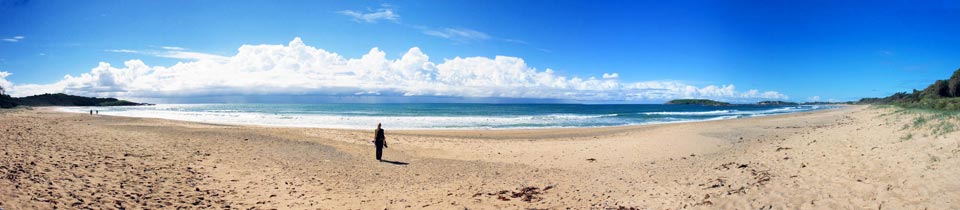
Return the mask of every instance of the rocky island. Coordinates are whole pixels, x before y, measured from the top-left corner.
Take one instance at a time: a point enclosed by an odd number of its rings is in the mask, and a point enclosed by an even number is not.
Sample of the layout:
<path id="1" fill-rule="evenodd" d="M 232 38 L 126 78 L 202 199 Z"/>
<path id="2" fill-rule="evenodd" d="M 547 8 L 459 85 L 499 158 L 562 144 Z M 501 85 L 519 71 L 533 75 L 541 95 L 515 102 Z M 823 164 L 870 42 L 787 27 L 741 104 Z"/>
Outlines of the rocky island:
<path id="1" fill-rule="evenodd" d="M 732 104 L 726 102 L 722 102 L 706 99 L 676 99 L 667 102 L 664 104 L 673 105 L 696 105 L 717 106 L 728 106 Z"/>

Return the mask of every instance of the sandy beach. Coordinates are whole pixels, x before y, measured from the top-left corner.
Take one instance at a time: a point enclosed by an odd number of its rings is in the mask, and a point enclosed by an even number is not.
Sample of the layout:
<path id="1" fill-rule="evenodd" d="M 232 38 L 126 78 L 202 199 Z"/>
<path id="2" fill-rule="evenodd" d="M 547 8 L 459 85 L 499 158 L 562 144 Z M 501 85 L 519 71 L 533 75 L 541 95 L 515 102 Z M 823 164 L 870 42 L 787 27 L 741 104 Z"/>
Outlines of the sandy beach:
<path id="1" fill-rule="evenodd" d="M 96 209 L 189 208 L 274 209 L 608 209 L 612 208 L 665 209 L 960 209 L 960 133 L 943 123 L 956 123 L 956 119 L 927 118 L 922 124 L 916 120 L 929 114 L 902 111 L 896 108 L 851 106 L 838 109 L 783 115 L 729 120 L 638 126 L 568 129 L 396 131 L 384 124 L 389 145 L 384 154 L 385 162 L 375 161 L 371 130 L 357 130 L 219 125 L 156 119 L 119 117 L 58 112 L 50 108 L 0 110 L 0 209 L 92 208 Z"/>

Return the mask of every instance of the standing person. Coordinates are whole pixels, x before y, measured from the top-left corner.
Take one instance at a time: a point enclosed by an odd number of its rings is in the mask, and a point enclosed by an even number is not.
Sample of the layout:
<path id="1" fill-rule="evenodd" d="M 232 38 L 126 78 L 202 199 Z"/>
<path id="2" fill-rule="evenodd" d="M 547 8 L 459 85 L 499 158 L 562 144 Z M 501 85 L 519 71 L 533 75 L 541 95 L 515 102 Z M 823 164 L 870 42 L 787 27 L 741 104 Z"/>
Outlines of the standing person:
<path id="1" fill-rule="evenodd" d="M 90 115 L 93 115 L 93 110 L 90 110 Z"/>
<path id="2" fill-rule="evenodd" d="M 99 110 L 97 110 L 96 109 L 95 114 L 99 115 Z"/>
<path id="3" fill-rule="evenodd" d="M 381 128 L 381 124 L 379 122 L 375 131 L 375 137 L 374 142 L 376 149 L 376 158 L 377 160 L 382 162 L 382 149 L 388 147 L 385 138 L 384 130 Z"/>

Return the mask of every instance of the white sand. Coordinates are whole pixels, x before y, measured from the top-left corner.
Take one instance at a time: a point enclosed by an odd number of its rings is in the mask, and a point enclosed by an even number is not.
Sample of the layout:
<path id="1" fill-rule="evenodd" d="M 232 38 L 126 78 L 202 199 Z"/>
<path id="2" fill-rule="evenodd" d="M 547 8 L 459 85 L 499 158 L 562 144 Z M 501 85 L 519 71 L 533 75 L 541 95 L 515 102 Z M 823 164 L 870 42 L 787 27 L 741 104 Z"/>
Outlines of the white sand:
<path id="1" fill-rule="evenodd" d="M 390 148 L 385 150 L 385 158 L 395 163 L 380 163 L 373 159 L 372 131 L 211 125 L 177 121 L 61 113 L 49 109 L 0 111 L 0 209 L 96 208 L 200 208 L 215 207 L 276 209 L 444 209 L 545 208 L 552 209 L 615 208 L 668 209 L 687 208 L 730 209 L 925 209 L 960 209 L 960 132 L 945 133 L 933 131 L 939 120 L 913 127 L 915 114 L 894 113 L 895 109 L 855 106 L 842 109 L 756 118 L 659 125 L 581 129 L 413 131 L 386 131 Z M 523 192 L 524 187 L 537 187 Z"/>

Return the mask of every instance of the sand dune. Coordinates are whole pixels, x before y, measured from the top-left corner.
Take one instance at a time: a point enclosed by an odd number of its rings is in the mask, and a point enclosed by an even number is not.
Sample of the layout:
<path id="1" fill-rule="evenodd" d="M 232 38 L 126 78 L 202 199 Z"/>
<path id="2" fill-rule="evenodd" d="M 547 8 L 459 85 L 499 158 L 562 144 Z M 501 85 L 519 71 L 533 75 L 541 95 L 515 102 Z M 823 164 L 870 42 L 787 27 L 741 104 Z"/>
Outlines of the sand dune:
<path id="1" fill-rule="evenodd" d="M 952 132 L 945 123 L 917 123 L 916 117 L 924 114 L 900 112 L 896 109 L 853 106 L 829 111 L 718 121 L 642 126 L 574 129 L 432 131 L 393 131 L 385 124 L 389 145 L 382 163 L 373 159 L 372 131 L 215 125 L 155 119 L 130 118 L 54 112 L 50 109 L 0 111 L 0 209 L 107 208 L 364 209 L 486 209 L 507 208 L 586 209 L 627 208 L 654 209 L 960 209 L 960 132 Z M 956 124 L 956 119 L 945 118 L 941 121 Z"/>

